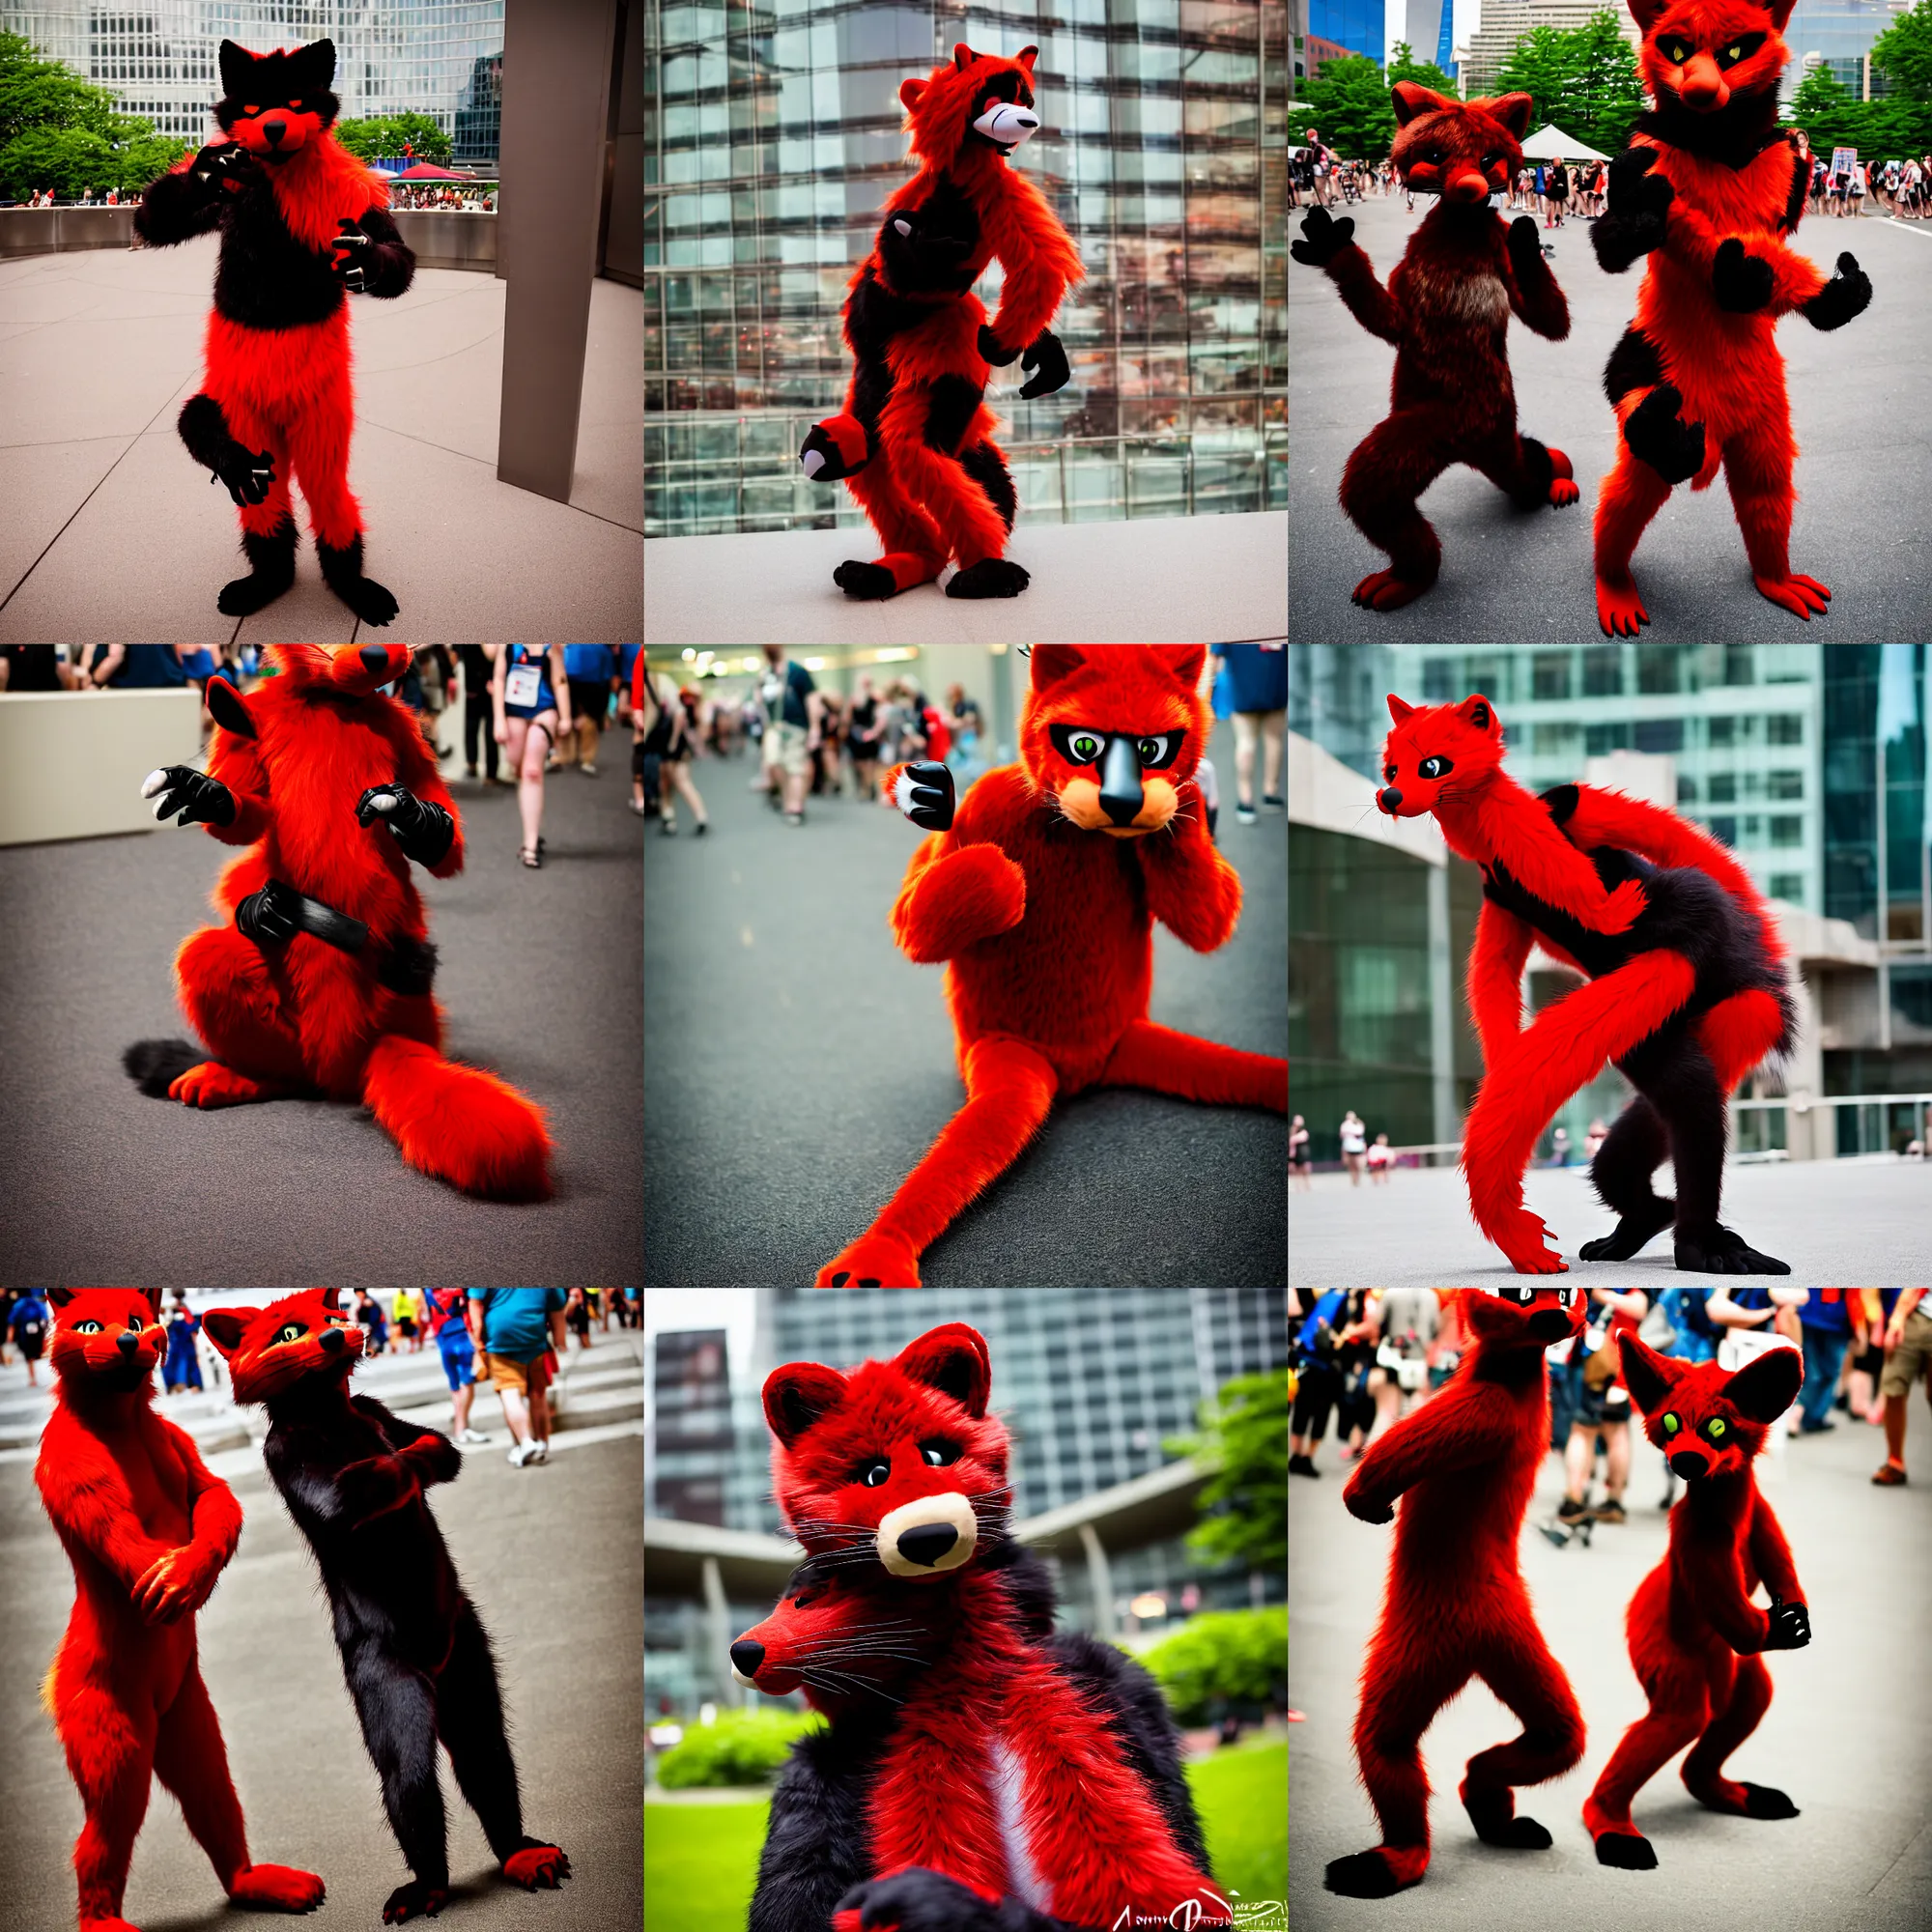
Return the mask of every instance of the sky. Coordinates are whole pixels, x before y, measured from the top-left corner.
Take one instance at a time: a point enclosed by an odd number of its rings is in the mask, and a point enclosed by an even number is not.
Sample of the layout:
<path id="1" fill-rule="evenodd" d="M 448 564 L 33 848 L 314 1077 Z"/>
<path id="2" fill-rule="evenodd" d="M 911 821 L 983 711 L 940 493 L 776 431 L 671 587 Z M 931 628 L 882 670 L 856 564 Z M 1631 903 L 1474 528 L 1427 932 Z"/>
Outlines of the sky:
<path id="1" fill-rule="evenodd" d="M 1469 38 L 1479 24 L 1482 0 L 1455 0 L 1453 46 L 1466 46 Z M 1406 0 L 1384 0 L 1387 53 L 1391 55 L 1397 43 L 1406 38 Z M 1435 50 L 1416 48 L 1417 59 L 1433 60 Z M 1606 4 L 1616 4 L 1616 0 L 1606 0 Z"/>

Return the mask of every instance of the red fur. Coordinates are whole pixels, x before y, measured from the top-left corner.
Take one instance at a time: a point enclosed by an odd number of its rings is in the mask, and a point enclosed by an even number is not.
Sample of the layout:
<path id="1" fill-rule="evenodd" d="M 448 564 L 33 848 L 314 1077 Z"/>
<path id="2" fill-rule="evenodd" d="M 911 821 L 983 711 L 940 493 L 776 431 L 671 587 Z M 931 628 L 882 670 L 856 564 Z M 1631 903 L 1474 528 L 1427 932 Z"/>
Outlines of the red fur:
<path id="1" fill-rule="evenodd" d="M 1519 169 L 1532 101 L 1524 93 L 1463 102 L 1403 81 L 1392 90 L 1399 128 L 1391 156 L 1409 188 L 1444 197 L 1422 222 L 1384 290 L 1364 251 L 1350 240 L 1328 254 L 1328 216 L 1310 213 L 1296 257 L 1324 268 L 1350 310 L 1369 332 L 1397 347 L 1389 414 L 1350 456 L 1341 484 L 1341 505 L 1369 541 L 1391 555 L 1391 568 L 1373 573 L 1354 589 L 1356 604 L 1386 612 L 1425 593 L 1438 575 L 1441 545 L 1416 501 L 1441 470 L 1461 462 L 1478 469 L 1522 508 L 1575 504 L 1578 495 L 1567 456 L 1520 436 L 1506 342 L 1509 315 L 1553 341 L 1568 336 L 1568 306 L 1525 218 L 1529 246 L 1487 205 Z"/>
<path id="2" fill-rule="evenodd" d="M 1657 153 L 1653 173 L 1671 184 L 1665 241 L 1649 256 L 1633 324 L 1656 349 L 1665 381 L 1680 393 L 1682 422 L 1704 425 L 1704 457 L 1690 487 L 1707 490 L 1722 466 L 1757 590 L 1802 619 L 1823 611 L 1832 593 L 1814 579 L 1791 572 L 1788 552 L 1796 455 L 1782 358 L 1775 340 L 1776 321 L 1816 298 L 1830 277 L 1786 243 L 1804 207 L 1794 191 L 1794 170 L 1808 170 L 1808 159 L 1784 138 L 1775 138 L 1742 167 L 1676 146 L 1666 134 L 1639 123 L 1630 146 Z M 1681 102 L 1692 117 L 1741 109 L 1776 89 L 1792 53 L 1780 37 L 1792 0 L 1629 0 L 1633 16 L 1644 31 L 1639 63 L 1648 92 L 1660 105 Z M 1633 554 L 1650 521 L 1674 488 L 1620 436 L 1613 469 L 1601 484 L 1594 535 L 1599 620 L 1605 634 L 1635 636 L 1650 619 L 1630 571 Z M 1719 247 L 1733 238 L 1771 270 L 1771 295 L 1765 306 L 1748 314 L 1726 311 L 1715 298 L 1713 276 Z M 1640 382 L 1613 401 L 1620 430 L 1657 385 Z M 1762 38 L 1758 48 L 1742 62 L 1720 70 L 1715 54 L 1747 36 Z M 1681 43 L 1692 49 L 1681 66 L 1664 51 Z"/>
<path id="3" fill-rule="evenodd" d="M 1383 1830 L 1381 1845 L 1329 1865 L 1329 1889 L 1376 1897 L 1421 1881 L 1430 1860 L 1429 1783 L 1417 1745 L 1436 1712 L 1477 1675 L 1523 1722 L 1520 1737 L 1471 1758 L 1459 1792 L 1484 1838 L 1531 1848 L 1550 1841 L 1531 1820 L 1514 1820 L 1513 1785 L 1545 1782 L 1579 1761 L 1585 1730 L 1569 1680 L 1543 1639 L 1518 1563 L 1518 1538 L 1549 1434 L 1544 1348 L 1581 1331 L 1588 1304 L 1582 1290 L 1566 1312 L 1549 1290 L 1525 1290 L 1535 1300 L 1520 1307 L 1476 1290 L 1461 1292 L 1474 1345 L 1438 1395 L 1374 1439 L 1344 1492 L 1345 1504 L 1361 1520 L 1385 1523 L 1401 1498 L 1383 1606 L 1365 1657 L 1354 1739 L 1361 1776 Z"/>
<path id="4" fill-rule="evenodd" d="M 1241 905 L 1240 881 L 1208 838 L 1194 772 L 1211 722 L 1197 689 L 1205 653 L 1201 646 L 1036 647 L 1020 728 L 1021 763 L 988 772 L 966 793 L 951 830 L 930 835 L 913 856 L 891 918 L 900 948 L 917 962 L 948 961 L 946 988 L 968 1101 L 864 1236 L 818 1272 L 817 1285 L 918 1285 L 917 1258 L 971 1200 L 1010 1164 L 1043 1122 L 1054 1098 L 1096 1085 L 1134 1085 L 1210 1103 L 1287 1109 L 1286 1060 L 1236 1050 L 1153 1025 L 1149 1019 L 1154 919 L 1197 952 L 1214 951 L 1232 937 Z M 1094 769 L 1068 763 L 1051 744 L 1052 724 L 1140 734 L 1185 733 L 1173 766 L 1143 773 L 1144 807 L 1131 828 L 1108 828 Z M 904 768 L 895 766 L 882 781 L 890 792 Z"/>
<path id="5" fill-rule="evenodd" d="M 430 994 L 396 994 L 377 982 L 374 955 L 389 941 L 424 941 L 426 922 L 408 861 L 382 823 L 360 826 L 354 811 L 364 789 L 400 781 L 421 800 L 442 807 L 458 824 L 455 839 L 434 875 L 448 878 L 463 869 L 461 819 L 407 709 L 375 691 L 408 668 L 410 646 L 388 644 L 380 669 L 365 666 L 358 647 L 270 646 L 282 671 L 244 701 L 255 738 L 217 728 L 209 768 L 237 797 L 235 822 L 207 828 L 222 842 L 252 848 L 224 870 L 213 899 L 225 922 L 191 935 L 177 954 L 176 977 L 182 1007 L 211 1049 L 212 1061 L 178 1077 L 170 1096 L 197 1106 L 234 1104 L 299 1091 L 368 1103 L 412 1165 L 474 1194 L 522 1198 L 548 1194 L 550 1144 L 538 1108 L 501 1081 L 442 1057 L 442 1010 Z M 272 959 L 232 924 L 234 908 L 272 876 L 369 925 L 371 944 L 355 955 L 300 931 Z"/>
<path id="6" fill-rule="evenodd" d="M 1711 1363 L 1691 1365 L 1660 1356 L 1628 1332 L 1618 1337 L 1627 1383 L 1650 1439 L 1673 1459 L 1687 1453 L 1706 1467 L 1700 1475 L 1686 1467 L 1686 1493 L 1671 1512 L 1669 1552 L 1637 1587 L 1625 1616 L 1632 1662 L 1649 1699 L 1649 1713 L 1629 1727 L 1582 1809 L 1603 1861 L 1646 1869 L 1657 1861 L 1631 1820 L 1630 1804 L 1636 1791 L 1682 1748 L 1696 1742 L 1681 1770 L 1685 1785 L 1699 1802 L 1716 1810 L 1752 1816 L 1796 1815 L 1782 1796 L 1723 1777 L 1722 1762 L 1757 1726 L 1772 1693 L 1761 1652 L 1808 1642 L 1808 1625 L 1797 1641 L 1749 1600 L 1762 1577 L 1775 1603 L 1803 1605 L 1804 1598 L 1787 1543 L 1751 1469 L 1768 1431 L 1796 1399 L 1804 1375 L 1802 1356 L 1793 1348 L 1769 1350 L 1733 1375 Z"/>
<path id="7" fill-rule="evenodd" d="M 208 1471 L 189 1435 L 153 1410 L 153 1368 L 165 1345 L 156 1291 L 53 1290 L 56 1312 L 49 1355 L 57 1379 L 55 1406 L 43 1435 L 34 1475 L 42 1499 L 73 1567 L 77 1593 L 69 1625 L 42 1692 L 87 1812 L 73 1854 L 81 1932 L 131 1932 L 120 1916 L 126 1880 L 155 1776 L 173 1796 L 229 1896 L 239 1904 L 300 1912 L 323 1902 L 324 1883 L 313 1873 L 249 1862 L 243 1817 L 230 1778 L 219 1724 L 199 1669 L 194 1615 L 212 1594 L 239 1541 L 242 1516 L 231 1490 Z M 117 1344 L 126 1332 L 137 1336 L 130 1353 Z"/>

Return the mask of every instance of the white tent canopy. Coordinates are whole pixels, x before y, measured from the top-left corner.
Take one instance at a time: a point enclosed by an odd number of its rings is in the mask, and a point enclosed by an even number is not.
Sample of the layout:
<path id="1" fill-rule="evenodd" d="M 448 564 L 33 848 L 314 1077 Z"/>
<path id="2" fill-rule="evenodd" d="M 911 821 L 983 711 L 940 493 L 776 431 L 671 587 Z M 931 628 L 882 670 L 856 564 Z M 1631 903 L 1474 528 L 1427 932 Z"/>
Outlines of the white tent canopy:
<path id="1" fill-rule="evenodd" d="M 1548 124 L 1522 142 L 1522 154 L 1529 159 L 1551 159 L 1559 156 L 1566 160 L 1605 160 L 1609 158 L 1580 139 L 1567 134 L 1553 124 Z"/>

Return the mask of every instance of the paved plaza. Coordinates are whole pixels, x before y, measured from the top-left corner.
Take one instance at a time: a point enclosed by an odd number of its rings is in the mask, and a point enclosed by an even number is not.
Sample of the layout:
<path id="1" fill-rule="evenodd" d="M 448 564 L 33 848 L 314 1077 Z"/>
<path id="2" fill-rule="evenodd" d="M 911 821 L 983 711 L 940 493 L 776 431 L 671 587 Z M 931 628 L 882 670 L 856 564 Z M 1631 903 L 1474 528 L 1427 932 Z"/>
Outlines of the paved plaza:
<path id="1" fill-rule="evenodd" d="M 1720 1218 L 1760 1251 L 1791 1264 L 1793 1284 L 1921 1285 L 1932 1279 L 1932 1163 L 1883 1159 L 1733 1165 L 1726 1174 Z M 1308 1287 L 1467 1285 L 1554 1277 L 1519 1277 L 1469 1218 L 1466 1185 L 1458 1169 L 1399 1170 L 1388 1183 L 1351 1186 L 1344 1174 L 1317 1174 L 1309 1190 L 1290 1199 L 1291 1283 Z M 1658 1236 L 1630 1263 L 1579 1262 L 1580 1245 L 1612 1232 L 1616 1218 L 1599 1202 L 1584 1167 L 1532 1170 L 1525 1179 L 1526 1205 L 1546 1221 L 1569 1267 L 1564 1281 L 1658 1289 L 1678 1284 L 1668 1234 Z M 1659 1192 L 1669 1193 L 1668 1169 L 1658 1179 Z"/>
<path id="2" fill-rule="evenodd" d="M 1490 483 L 1463 466 L 1447 470 L 1422 500 L 1443 543 L 1443 575 L 1430 594 L 1383 616 L 1351 606 L 1353 584 L 1388 561 L 1345 518 L 1336 497 L 1348 454 L 1388 412 L 1393 351 L 1357 325 L 1322 270 L 1290 262 L 1292 638 L 1312 641 L 1572 643 L 1597 641 L 1590 528 L 1599 484 L 1615 455 L 1615 421 L 1600 383 L 1608 355 L 1632 320 L 1642 269 L 1612 277 L 1599 268 L 1582 219 L 1543 235 L 1572 314 L 1569 339 L 1551 344 L 1513 321 L 1508 339 L 1521 431 L 1568 453 L 1583 495 L 1579 506 L 1519 516 Z M 1796 315 L 1778 324 L 1799 449 L 1791 562 L 1834 591 L 1829 613 L 1805 625 L 1756 594 L 1722 478 L 1701 495 L 1681 487 L 1653 523 L 1634 557 L 1635 578 L 1653 622 L 1641 635 L 1650 641 L 1867 641 L 1924 637 L 1932 627 L 1932 521 L 1918 510 L 1927 458 L 1923 425 L 1932 420 L 1932 342 L 1922 321 L 1932 304 L 1932 224 L 1806 217 L 1791 244 L 1829 273 L 1840 249 L 1853 252 L 1875 285 L 1870 309 L 1838 331 L 1820 333 Z M 1357 237 L 1384 283 L 1434 199 L 1419 197 L 1411 216 L 1400 193 L 1352 206 Z"/>

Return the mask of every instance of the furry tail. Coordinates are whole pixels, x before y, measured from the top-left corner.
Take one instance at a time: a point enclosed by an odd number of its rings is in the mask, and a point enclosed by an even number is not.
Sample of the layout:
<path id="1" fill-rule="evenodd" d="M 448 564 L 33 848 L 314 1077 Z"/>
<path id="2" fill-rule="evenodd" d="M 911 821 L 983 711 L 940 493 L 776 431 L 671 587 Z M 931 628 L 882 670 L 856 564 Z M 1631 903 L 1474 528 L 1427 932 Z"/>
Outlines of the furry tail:
<path id="1" fill-rule="evenodd" d="M 421 1041 L 387 1035 L 377 1041 L 366 1065 L 363 1098 L 411 1165 L 466 1192 L 491 1198 L 528 1200 L 548 1198 L 552 1190 L 549 1170 L 551 1146 L 541 1111 L 531 1101 L 491 1073 L 451 1062 Z"/>
<path id="2" fill-rule="evenodd" d="M 141 1093 L 152 1097 L 168 1098 L 170 1086 L 180 1075 L 208 1059 L 208 1054 L 185 1040 L 178 1038 L 139 1040 L 123 1052 L 123 1067 L 136 1083 Z"/>

